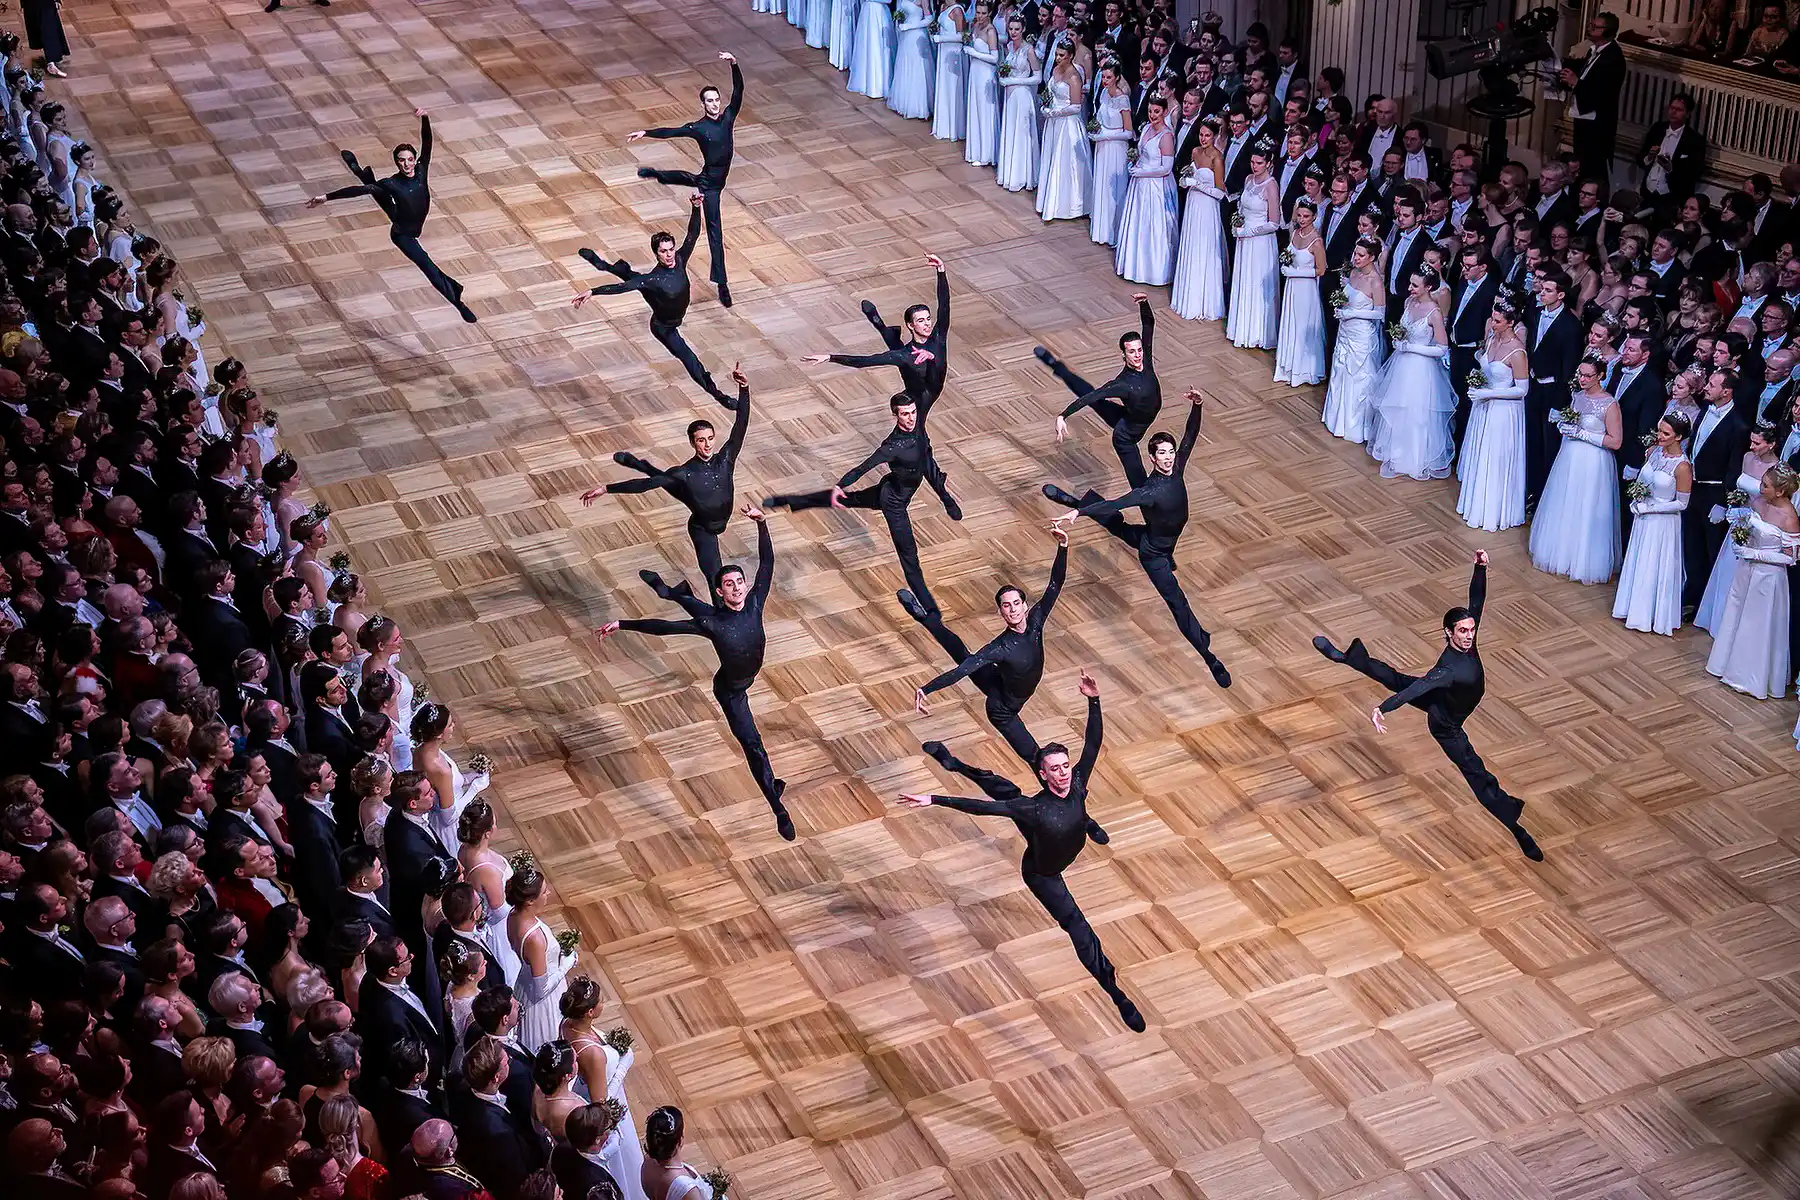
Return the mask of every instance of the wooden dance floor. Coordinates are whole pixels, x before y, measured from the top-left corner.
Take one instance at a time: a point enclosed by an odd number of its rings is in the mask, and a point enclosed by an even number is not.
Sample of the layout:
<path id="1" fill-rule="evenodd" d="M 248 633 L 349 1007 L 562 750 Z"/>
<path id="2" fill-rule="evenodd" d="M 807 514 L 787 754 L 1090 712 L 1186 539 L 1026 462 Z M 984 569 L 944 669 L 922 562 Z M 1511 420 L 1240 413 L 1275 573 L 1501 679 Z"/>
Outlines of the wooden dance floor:
<path id="1" fill-rule="evenodd" d="M 1800 1090 L 1800 816 L 1793 701 L 1755 703 L 1706 675 L 1704 637 L 1633 634 L 1609 618 L 1612 588 L 1581 588 L 1530 569 L 1522 531 L 1479 536 L 1455 517 L 1453 485 L 1391 481 L 1319 425 L 1320 390 L 1272 385 L 1269 361 L 1159 307 L 1155 356 L 1178 430 L 1186 385 L 1211 394 L 1179 566 L 1236 684 L 1216 689 L 1127 553 L 1083 523 L 1048 638 L 1049 671 L 1026 717 L 1039 738 L 1079 738 L 1078 667 L 1099 673 L 1108 729 L 1092 803 L 1113 844 L 1088 848 L 1068 879 L 1151 1027 L 1131 1036 L 1017 876 L 1020 842 L 1002 822 L 891 807 L 898 792 L 951 787 L 917 750 L 926 738 L 1022 778 L 966 684 L 914 716 L 912 690 L 946 664 L 893 601 L 901 575 L 880 522 L 852 513 L 775 514 L 769 661 L 752 700 L 801 834 L 782 843 L 712 703 L 705 643 L 590 635 L 607 618 L 670 613 L 636 579 L 640 567 L 695 577 L 682 509 L 658 494 L 577 502 L 622 449 L 679 461 L 689 419 L 724 416 L 650 339 L 637 296 L 569 305 L 595 278 L 576 248 L 647 262 L 647 234 L 685 222 L 687 195 L 634 177 L 637 166 L 693 162 L 688 144 L 623 141 L 633 127 L 687 121 L 703 80 L 729 85 L 717 49 L 735 51 L 749 80 L 725 215 L 736 309 L 711 300 L 700 244 L 687 336 L 721 379 L 741 359 L 758 406 L 738 477 L 740 496 L 825 485 L 885 434 L 894 374 L 800 365 L 803 353 L 875 347 L 856 300 L 870 296 L 890 318 L 932 293 L 926 251 L 944 256 L 954 285 L 951 379 L 932 431 L 967 518 L 955 525 L 927 493 L 916 504 L 926 569 L 956 628 L 977 644 L 995 627 L 990 595 L 1006 579 L 1037 595 L 1052 555 L 1041 482 L 1120 488 L 1107 437 L 1089 416 L 1058 447 L 1051 418 L 1068 397 L 1031 356 L 1042 341 L 1097 379 L 1110 375 L 1134 308 L 1084 221 L 1051 226 L 927 129 L 857 96 L 788 23 L 721 0 L 353 0 L 265 15 L 248 0 L 93 0 L 67 9 L 77 50 L 68 85 L 140 224 L 171 244 L 212 324 L 208 354 L 244 357 L 379 604 L 403 624 L 419 672 L 458 715 L 461 746 L 493 755 L 508 836 L 545 863 L 586 959 L 643 1045 L 630 1088 L 638 1122 L 663 1101 L 689 1113 L 691 1162 L 729 1166 L 746 1200 L 1377 1197 L 1770 1198 L 1800 1187 L 1800 1155 L 1758 1157 L 1767 1118 Z M 1533 866 L 1479 807 L 1411 713 L 1378 738 L 1365 717 L 1378 691 L 1309 648 L 1312 634 L 1359 635 L 1398 664 L 1427 663 L 1481 545 L 1496 563 L 1483 639 L 1490 691 L 1470 731 L 1549 855 Z M 303 210 L 304 196 L 346 183 L 340 146 L 385 170 L 389 145 L 416 137 L 415 104 L 436 122 L 427 249 L 465 284 L 481 324 L 465 327 L 390 244 L 373 203 Z M 726 552 L 749 562 L 755 541 L 737 521 Z"/>

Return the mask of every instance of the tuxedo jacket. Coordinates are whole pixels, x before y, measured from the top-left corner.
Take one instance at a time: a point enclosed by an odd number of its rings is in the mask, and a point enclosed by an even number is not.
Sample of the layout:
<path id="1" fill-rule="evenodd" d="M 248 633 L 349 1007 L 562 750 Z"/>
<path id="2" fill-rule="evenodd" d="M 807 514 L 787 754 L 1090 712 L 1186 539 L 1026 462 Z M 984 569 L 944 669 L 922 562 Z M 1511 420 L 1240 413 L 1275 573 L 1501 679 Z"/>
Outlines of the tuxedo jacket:
<path id="1" fill-rule="evenodd" d="M 9 932 L 11 939 L 10 957 L 17 978 L 32 980 L 34 993 L 49 999 L 73 998 L 79 995 L 86 963 L 85 956 L 78 958 L 65 945 L 71 944 L 71 935 L 65 935 L 63 944 L 54 944 L 22 928 Z"/>
<path id="2" fill-rule="evenodd" d="M 261 1056 L 270 1058 L 279 1064 L 284 1061 L 284 1057 L 268 1039 L 263 1032 L 248 1028 L 233 1027 L 222 1021 L 216 1020 L 209 1024 L 208 1032 L 209 1036 L 224 1037 L 231 1041 L 240 1060 L 248 1057 Z"/>
<path id="3" fill-rule="evenodd" d="M 307 748 L 312 752 L 324 755 L 340 778 L 348 779 L 351 771 L 363 755 L 352 739 L 352 732 L 347 721 L 315 704 L 307 707 L 304 722 Z"/>
<path id="4" fill-rule="evenodd" d="M 352 839 L 344 836 L 334 821 L 307 800 L 299 799 L 284 806 L 288 840 L 296 852 L 290 873 L 297 900 L 308 914 L 327 912 L 344 887 L 338 864 L 338 856 Z"/>
<path id="5" fill-rule="evenodd" d="M 1666 388 L 1663 379 L 1654 369 L 1652 364 L 1646 364 L 1628 387 L 1614 393 L 1620 409 L 1624 437 L 1617 455 L 1621 466 L 1642 467 L 1647 450 L 1641 443 L 1642 436 L 1656 427 L 1667 404 Z"/>
<path id="6" fill-rule="evenodd" d="M 415 1037 L 425 1043 L 431 1054 L 433 1080 L 441 1077 L 445 1043 L 442 1030 L 431 1020 L 375 979 L 367 977 L 359 991 L 358 1029 L 363 1033 L 365 1058 L 370 1060 L 368 1073 L 393 1083 L 388 1050 L 406 1037 Z"/>
<path id="7" fill-rule="evenodd" d="M 390 1087 L 384 1087 L 374 1093 L 368 1106 L 374 1116 L 384 1146 L 403 1147 L 408 1145 L 414 1132 L 426 1121 L 436 1119 L 448 1120 L 447 1113 L 431 1099 L 422 1099 Z"/>
<path id="8" fill-rule="evenodd" d="M 454 929 L 446 920 L 431 936 L 432 952 L 436 958 L 442 959 L 447 952 L 449 943 L 453 940 L 458 941 L 473 949 L 478 950 L 485 956 L 486 972 L 480 989 L 484 991 L 508 984 L 503 971 L 491 953 L 474 935 L 462 933 Z"/>
<path id="9" fill-rule="evenodd" d="M 391 911 L 383 906 L 342 889 L 342 885 L 331 899 L 328 910 L 334 923 L 340 923 L 347 920 L 366 920 L 378 936 L 398 936 L 400 932 L 396 925 Z"/>
<path id="10" fill-rule="evenodd" d="M 1337 222 L 1336 228 L 1332 229 L 1332 221 L 1340 210 L 1328 201 L 1321 209 L 1318 215 L 1318 227 L 1325 240 L 1327 266 L 1333 270 L 1341 270 L 1347 266 L 1356 242 L 1359 211 L 1354 200 L 1346 202 L 1341 211 L 1343 216 Z"/>
<path id="11" fill-rule="evenodd" d="M 297 799 L 301 793 L 297 777 L 297 755 L 285 747 L 266 741 L 257 741 L 248 747 L 251 751 L 262 755 L 271 772 L 270 790 L 285 805 Z"/>
<path id="12" fill-rule="evenodd" d="M 1394 243 L 1389 252 L 1390 258 L 1383 282 L 1387 290 L 1387 313 L 1390 321 L 1399 319 L 1404 309 L 1410 277 L 1423 264 L 1425 251 L 1434 244 L 1421 225 L 1402 254 L 1400 234 L 1396 234 Z"/>
<path id="13" fill-rule="evenodd" d="M 1690 454 L 1694 477 L 1694 488 L 1696 492 L 1702 487 L 1728 489 L 1735 484 L 1742 458 L 1748 447 L 1749 427 L 1735 411 L 1730 412 L 1702 443 L 1698 438 L 1707 413 L 1704 408 L 1696 419 Z"/>
<path id="14" fill-rule="evenodd" d="M 508 1109 L 465 1091 L 451 1104 L 458 1131 L 459 1159 L 482 1183 L 493 1197 L 511 1197 L 527 1175 L 545 1163 L 544 1145 L 527 1121 L 522 1121 Z"/>
<path id="15" fill-rule="evenodd" d="M 190 601 L 183 613 L 184 628 L 190 633 L 196 666 L 207 684 L 225 694 L 229 692 L 234 679 L 234 663 L 238 654 L 257 645 L 257 640 L 241 614 L 219 596 L 207 595 Z"/>
<path id="16" fill-rule="evenodd" d="M 1590 53 L 1584 62 L 1574 89 L 1574 104 L 1570 107 L 1594 114 L 1593 124 L 1599 128 L 1616 130 L 1619 112 L 1619 100 L 1628 70 L 1622 49 L 1615 40 Z M 1590 171 L 1599 164 L 1583 164 Z"/>
<path id="17" fill-rule="evenodd" d="M 1566 304 L 1540 337 L 1538 331 L 1539 321 L 1535 313 L 1527 323 L 1527 347 L 1532 389 L 1550 388 L 1565 391 L 1580 361 L 1583 350 L 1583 335 L 1580 322 Z"/>
<path id="18" fill-rule="evenodd" d="M 1480 346 L 1484 338 L 1486 325 L 1499 289 L 1499 277 L 1491 266 L 1482 279 L 1471 288 L 1465 284 L 1458 284 L 1452 298 L 1449 339 L 1452 346 Z M 1465 308 L 1463 304 L 1465 296 L 1473 290 Z"/>
<path id="19" fill-rule="evenodd" d="M 566 1200 L 572 1197 L 587 1198 L 594 1187 L 602 1184 L 609 1185 L 621 1197 L 625 1194 L 611 1174 L 602 1166 L 591 1161 L 572 1148 L 567 1142 L 557 1139 L 551 1154 L 550 1169 L 555 1176 Z"/>

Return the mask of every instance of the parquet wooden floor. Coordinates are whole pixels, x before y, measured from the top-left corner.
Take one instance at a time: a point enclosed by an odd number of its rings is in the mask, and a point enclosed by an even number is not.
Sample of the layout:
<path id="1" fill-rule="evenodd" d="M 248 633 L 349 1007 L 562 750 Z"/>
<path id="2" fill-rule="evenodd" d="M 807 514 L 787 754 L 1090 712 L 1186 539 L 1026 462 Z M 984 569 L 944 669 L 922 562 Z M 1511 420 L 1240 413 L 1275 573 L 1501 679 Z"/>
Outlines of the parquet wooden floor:
<path id="1" fill-rule="evenodd" d="M 1321 430 L 1318 391 L 1271 385 L 1268 361 L 1164 312 L 1155 351 L 1167 389 L 1212 392 L 1180 566 L 1237 684 L 1216 690 L 1129 558 L 1082 528 L 1029 722 L 1043 739 L 1078 733 L 1077 667 L 1100 671 L 1109 732 L 1093 798 L 1113 844 L 1088 850 L 1069 880 L 1152 1025 L 1130 1036 L 1017 879 L 1018 842 L 1000 823 L 889 808 L 897 792 L 942 785 L 916 746 L 937 737 L 985 765 L 1016 771 L 966 688 L 918 719 L 908 701 L 940 659 L 891 599 L 900 578 L 883 533 L 855 514 L 779 515 L 769 663 L 753 699 L 803 836 L 780 843 L 712 707 L 704 646 L 588 635 L 605 618 L 663 612 L 635 572 L 692 570 L 679 507 L 656 496 L 576 502 L 620 448 L 679 458 L 685 422 L 714 409 L 648 339 L 635 296 L 570 310 L 584 244 L 643 262 L 649 230 L 680 227 L 686 197 L 634 177 L 637 165 L 684 162 L 680 146 L 622 143 L 632 127 L 685 120 L 720 47 L 738 53 L 750 82 L 726 217 L 738 307 L 697 302 L 687 335 L 716 370 L 742 359 L 759 404 L 738 482 L 751 495 L 835 476 L 883 434 L 891 376 L 798 365 L 803 352 L 873 346 L 855 301 L 869 295 L 890 315 L 930 292 L 926 249 L 946 257 L 955 285 L 952 385 L 932 425 L 968 517 L 957 526 L 922 499 L 926 568 L 960 631 L 982 637 L 999 579 L 1039 588 L 1050 555 L 1038 482 L 1117 486 L 1108 442 L 1088 419 L 1059 448 L 1050 417 L 1065 395 L 1030 356 L 1039 340 L 1104 375 L 1133 309 L 1083 222 L 1049 228 L 923 126 L 856 97 L 785 22 L 721 0 L 349 0 L 265 16 L 248 0 L 92 0 L 65 10 L 78 42 L 71 92 L 142 221 L 175 249 L 224 346 L 249 361 L 336 524 L 472 748 L 492 753 L 511 831 L 545 861 L 588 956 L 646 1046 L 630 1085 L 638 1116 L 671 1099 L 690 1113 L 693 1161 L 728 1164 L 747 1200 L 1342 1197 L 1769 1198 L 1800 1186 L 1800 1158 L 1756 1159 L 1763 1123 L 1800 1088 L 1800 863 L 1792 703 L 1753 703 L 1705 675 L 1703 639 L 1632 634 L 1608 618 L 1611 589 L 1577 587 L 1530 570 L 1521 532 L 1477 537 L 1454 517 L 1452 486 L 1381 481 L 1367 458 Z M 1549 853 L 1534 867 L 1476 806 L 1413 715 L 1379 738 L 1365 720 L 1375 689 L 1314 655 L 1310 634 L 1361 635 L 1386 657 L 1426 662 L 1478 544 L 1496 558 L 1485 644 L 1490 692 L 1471 731 Z M 415 104 L 435 113 L 435 207 L 424 244 L 466 285 L 482 323 L 465 327 L 391 248 L 373 205 L 303 210 L 304 195 L 342 182 L 339 146 L 375 162 L 414 131 Z"/>

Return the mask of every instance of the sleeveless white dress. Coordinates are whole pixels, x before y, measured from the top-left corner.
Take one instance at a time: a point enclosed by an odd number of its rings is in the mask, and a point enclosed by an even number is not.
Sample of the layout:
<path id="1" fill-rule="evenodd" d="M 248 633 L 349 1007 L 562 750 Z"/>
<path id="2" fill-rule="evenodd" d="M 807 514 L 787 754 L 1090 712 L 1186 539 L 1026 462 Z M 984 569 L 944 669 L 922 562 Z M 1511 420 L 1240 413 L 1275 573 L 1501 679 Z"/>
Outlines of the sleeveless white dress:
<path id="1" fill-rule="evenodd" d="M 1367 441 L 1375 397 L 1374 386 L 1387 357 L 1387 340 L 1384 330 L 1385 310 L 1347 281 L 1342 285 L 1347 303 L 1335 311 L 1339 321 L 1337 341 L 1334 347 L 1322 419 L 1329 432 L 1356 445 Z"/>
<path id="2" fill-rule="evenodd" d="M 1681 596 L 1684 580 L 1682 554 L 1681 513 L 1686 509 L 1690 495 L 1676 491 L 1676 471 L 1686 456 L 1667 457 L 1660 446 L 1650 448 L 1636 481 L 1648 484 L 1652 493 L 1650 500 L 1633 502 L 1634 519 L 1620 574 L 1612 615 L 1634 630 L 1670 635 L 1681 625 Z"/>
<path id="3" fill-rule="evenodd" d="M 951 4 L 938 14 L 933 33 L 936 54 L 935 105 L 932 130 L 934 138 L 940 140 L 960 140 L 965 136 L 967 103 L 967 60 L 962 39 L 963 35 L 957 28 L 953 15 L 963 11 L 962 4 Z"/>
<path id="4" fill-rule="evenodd" d="M 662 1200 L 714 1200 L 714 1195 L 709 1185 L 704 1182 L 698 1174 L 689 1169 L 672 1181 Z"/>
<path id="5" fill-rule="evenodd" d="M 1525 520 L 1524 437 L 1524 400 L 1529 380 L 1515 379 L 1506 361 L 1492 362 L 1481 351 L 1477 356 L 1487 382 L 1486 387 L 1469 390 L 1472 409 L 1458 467 L 1461 482 L 1457 510 L 1470 527 L 1494 531 L 1520 526 Z"/>
<path id="6" fill-rule="evenodd" d="M 1741 520 L 1749 525 L 1749 541 L 1741 546 L 1729 536 L 1726 544 L 1739 561 L 1715 625 L 1713 648 L 1706 665 L 1709 672 L 1734 689 L 1761 699 L 1784 697 L 1793 675 L 1788 636 L 1790 598 L 1787 569 L 1795 560 L 1797 539 L 1750 511 Z"/>
<path id="7" fill-rule="evenodd" d="M 873 99 L 885 98 L 891 86 L 897 35 L 891 10 L 887 3 L 876 0 L 863 0 L 860 9 L 850 62 L 849 90 Z"/>
<path id="8" fill-rule="evenodd" d="M 1022 45 L 1010 51 L 1005 58 L 1009 73 L 998 79 L 1002 100 L 997 167 L 997 183 L 1009 191 L 1027 190 L 1036 186 L 1039 133 L 1037 90 L 1042 75 L 1029 69 L 1028 47 Z"/>
<path id="9" fill-rule="evenodd" d="M 1095 105 L 1095 116 L 1100 128 L 1092 137 L 1094 142 L 1092 209 L 1090 223 L 1090 238 L 1097 244 L 1114 245 L 1117 239 L 1118 220 L 1129 184 L 1129 165 L 1127 151 L 1133 140 L 1132 132 L 1124 128 L 1124 116 L 1131 108 L 1130 91 L 1116 97 L 1103 90 L 1098 93 Z"/>
<path id="10" fill-rule="evenodd" d="M 1711 633 L 1723 609 L 1725 598 L 1730 592 L 1738 561 L 1732 542 L 1728 536 L 1722 544 L 1714 563 L 1692 624 Z M 1753 497 L 1759 494 L 1760 476 L 1741 471 L 1733 487 Z M 1746 514 L 1747 509 L 1727 509 L 1725 518 L 1728 523 Z"/>
<path id="11" fill-rule="evenodd" d="M 851 64 L 854 49 L 858 12 L 862 6 L 860 0 L 831 0 L 831 14 L 828 27 L 828 62 L 839 70 L 847 69 Z"/>
<path id="12" fill-rule="evenodd" d="M 1222 320 L 1226 314 L 1224 279 L 1225 244 L 1220 204 L 1226 194 L 1217 187 L 1212 167 L 1193 168 L 1192 182 L 1187 190 L 1171 297 L 1171 307 L 1176 314 L 1190 320 Z"/>
<path id="13" fill-rule="evenodd" d="M 987 46 L 978 34 L 964 48 L 966 63 L 967 85 L 965 112 L 965 160 L 974 165 L 994 165 L 998 160 L 1000 99 L 997 72 L 1000 52 Z"/>
<path id="14" fill-rule="evenodd" d="M 486 773 L 466 778 L 452 757 L 440 749 L 439 754 L 448 767 L 452 782 L 452 803 L 449 808 L 435 807 L 428 816 L 428 822 L 441 843 L 447 848 L 455 848 L 459 843 L 457 832 L 461 814 L 471 801 L 488 787 L 490 778 Z"/>
<path id="15" fill-rule="evenodd" d="M 1279 251 L 1275 224 L 1279 214 L 1270 214 L 1262 188 L 1247 182 L 1239 198 L 1238 209 L 1243 228 L 1229 232 L 1237 239 L 1226 331 L 1228 339 L 1239 347 L 1269 349 L 1275 346 L 1279 329 L 1278 314 Z"/>
<path id="16" fill-rule="evenodd" d="M 1273 379 L 1296 387 L 1321 382 L 1325 375 L 1325 333 L 1319 283 L 1311 249 L 1290 248 L 1294 262 L 1292 266 L 1282 268 L 1284 283 Z"/>
<path id="17" fill-rule="evenodd" d="M 644 1156 L 625 1088 L 625 1078 L 634 1063 L 634 1052 L 628 1051 L 622 1056 L 606 1042 L 584 1038 L 570 1039 L 578 1054 L 588 1045 L 597 1046 L 605 1055 L 606 1097 L 617 1101 L 624 1109 L 625 1115 L 619 1126 L 609 1137 L 602 1150 L 607 1168 L 621 1185 L 627 1200 L 643 1200 L 645 1195 L 641 1181 Z M 584 1078 L 578 1072 L 573 1082 L 573 1090 L 589 1101 L 593 1101 Z"/>
<path id="18" fill-rule="evenodd" d="M 1093 184 L 1092 155 L 1085 128 L 1082 99 L 1079 93 L 1071 95 L 1069 86 L 1063 81 L 1052 78 L 1048 83 L 1049 103 L 1045 110 L 1037 187 L 1036 208 L 1044 221 L 1085 217 L 1090 209 Z"/>
<path id="19" fill-rule="evenodd" d="M 1593 585 L 1611 580 L 1620 560 L 1621 527 L 1618 489 L 1619 469 L 1614 451 L 1586 441 L 1565 437 L 1547 480 L 1531 526 L 1529 549 L 1534 564 L 1541 570 Z M 1605 432 L 1605 409 L 1617 403 L 1608 398 L 1597 403 L 1578 393 L 1571 400 L 1579 415 L 1579 428 L 1598 435 Z"/>
<path id="20" fill-rule="evenodd" d="M 489 909 L 484 923 L 475 933 L 491 960 L 501 969 L 502 977 L 509 986 L 515 986 L 522 964 L 518 952 L 511 946 L 507 932 L 507 922 L 510 915 L 510 904 L 503 900 L 500 904 Z M 505 858 L 490 850 L 490 861 L 501 869 L 503 897 L 506 882 L 511 880 L 513 872 Z"/>
<path id="21" fill-rule="evenodd" d="M 1458 399 L 1451 388 L 1442 348 L 1435 344 L 1428 310 L 1405 315 L 1406 338 L 1397 346 L 1376 381 L 1368 451 L 1381 465 L 1383 477 L 1408 477 L 1421 480 L 1448 478 L 1456 453 L 1450 424 Z"/>
<path id="22" fill-rule="evenodd" d="M 919 0 L 898 0 L 896 11 L 899 18 L 893 71 L 888 98 L 889 107 L 900 116 L 913 119 L 927 119 L 931 117 L 935 82 L 934 48 L 930 28 L 931 22 Z"/>
<path id="23" fill-rule="evenodd" d="M 1174 273 L 1178 193 L 1172 172 L 1173 158 L 1162 153 L 1160 146 L 1168 130 L 1149 126 L 1138 136 L 1138 159 L 1130 168 L 1130 181 L 1119 221 L 1115 246 L 1115 269 L 1121 277 L 1137 283 L 1160 286 L 1170 283 Z"/>
<path id="24" fill-rule="evenodd" d="M 535 922 L 533 929 L 542 931 L 546 945 L 546 973 L 541 977 L 531 975 L 520 947 L 518 954 L 521 966 L 515 987 L 521 1007 L 518 1038 L 527 1053 L 533 1055 L 545 1044 L 559 1038 L 562 1018 L 559 1004 L 566 987 L 566 977 L 577 961 L 577 954 L 564 955 L 551 928 L 540 919 Z"/>

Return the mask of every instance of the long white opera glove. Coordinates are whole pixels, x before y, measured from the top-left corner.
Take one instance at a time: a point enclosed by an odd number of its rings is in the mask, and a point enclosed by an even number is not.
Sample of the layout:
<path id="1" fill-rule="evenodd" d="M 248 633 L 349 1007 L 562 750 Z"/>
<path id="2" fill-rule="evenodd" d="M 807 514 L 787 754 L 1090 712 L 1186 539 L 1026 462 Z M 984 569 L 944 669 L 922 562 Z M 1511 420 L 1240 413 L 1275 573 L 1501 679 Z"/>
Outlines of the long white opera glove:
<path id="1" fill-rule="evenodd" d="M 1281 267 L 1281 273 L 1284 277 L 1293 278 L 1317 278 L 1315 271 L 1309 268 L 1302 268 L 1297 265 Z"/>
<path id="2" fill-rule="evenodd" d="M 1042 75 L 1035 72 L 1025 76 L 1013 75 L 1001 79 L 1000 83 L 1006 87 L 1035 86 L 1042 82 Z"/>
<path id="3" fill-rule="evenodd" d="M 1632 502 L 1632 512 L 1636 515 L 1648 515 L 1678 513 L 1687 509 L 1691 494 L 1678 492 L 1674 500 L 1658 500 L 1653 498 Z"/>
<path id="4" fill-rule="evenodd" d="M 965 54 L 978 60 L 992 64 L 998 62 L 999 54 L 998 49 L 990 50 L 984 44 L 978 41 L 973 41 L 965 46 Z"/>
<path id="5" fill-rule="evenodd" d="M 1226 193 L 1221 189 L 1214 187 L 1209 187 L 1197 183 L 1193 186 L 1193 190 L 1198 191 L 1216 200 L 1223 201 L 1226 197 Z"/>
<path id="6" fill-rule="evenodd" d="M 554 989 L 570 972 L 578 962 L 578 953 L 572 951 L 562 956 L 561 962 L 541 976 L 531 975 L 528 970 L 520 972 L 518 983 L 527 1000 L 534 1002 L 540 1002 L 548 997 Z"/>
<path id="7" fill-rule="evenodd" d="M 1240 239 L 1273 234 L 1278 231 L 1278 226 L 1272 223 L 1261 223 L 1254 225 L 1245 225 L 1233 230 L 1234 235 Z"/>
<path id="8" fill-rule="evenodd" d="M 1741 560 L 1769 563 L 1784 566 L 1792 566 L 1795 561 L 1795 555 L 1792 551 L 1770 548 L 1755 547 L 1733 543 L 1734 554 Z"/>
<path id="9" fill-rule="evenodd" d="M 1370 307 L 1346 307 L 1337 309 L 1337 315 L 1340 321 L 1347 320 L 1377 322 L 1385 320 L 1385 309 Z"/>
<path id="10" fill-rule="evenodd" d="M 1578 427 L 1571 427 L 1570 431 L 1566 436 L 1571 440 L 1575 440 L 1598 446 L 1603 445 L 1604 437 L 1603 433 L 1591 431 Z"/>

